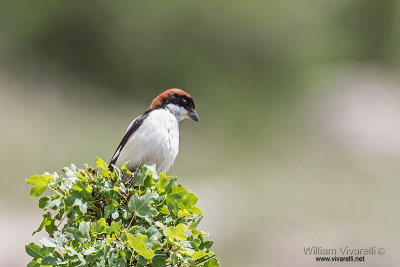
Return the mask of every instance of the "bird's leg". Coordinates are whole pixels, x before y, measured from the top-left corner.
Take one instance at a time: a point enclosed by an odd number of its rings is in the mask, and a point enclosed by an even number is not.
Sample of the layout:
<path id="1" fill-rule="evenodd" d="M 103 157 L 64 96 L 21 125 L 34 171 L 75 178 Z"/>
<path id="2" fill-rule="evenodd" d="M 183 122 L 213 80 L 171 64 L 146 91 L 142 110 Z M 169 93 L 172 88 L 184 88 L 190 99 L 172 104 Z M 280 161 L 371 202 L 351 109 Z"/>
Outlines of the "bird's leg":
<path id="1" fill-rule="evenodd" d="M 128 183 L 129 188 L 131 185 L 132 185 L 136 178 L 138 174 L 138 173 L 143 165 L 144 164 L 139 164 L 139 166 L 137 167 L 133 177 L 132 178 Z"/>

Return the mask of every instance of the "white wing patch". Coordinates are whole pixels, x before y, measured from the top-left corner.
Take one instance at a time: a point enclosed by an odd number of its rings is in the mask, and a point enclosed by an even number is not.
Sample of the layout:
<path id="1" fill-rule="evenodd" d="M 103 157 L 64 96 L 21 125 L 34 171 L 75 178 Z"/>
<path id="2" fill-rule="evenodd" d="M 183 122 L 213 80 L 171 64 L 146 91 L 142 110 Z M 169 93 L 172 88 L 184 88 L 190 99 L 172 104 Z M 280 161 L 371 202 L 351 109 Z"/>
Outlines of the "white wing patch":
<path id="1" fill-rule="evenodd" d="M 129 130 L 133 125 L 137 119 L 136 117 L 129 125 L 127 128 L 125 133 L 127 133 Z"/>
<path id="2" fill-rule="evenodd" d="M 116 152 L 115 152 L 114 156 L 113 156 L 111 161 L 113 161 L 118 157 L 120 153 L 121 148 L 120 146 Z"/>

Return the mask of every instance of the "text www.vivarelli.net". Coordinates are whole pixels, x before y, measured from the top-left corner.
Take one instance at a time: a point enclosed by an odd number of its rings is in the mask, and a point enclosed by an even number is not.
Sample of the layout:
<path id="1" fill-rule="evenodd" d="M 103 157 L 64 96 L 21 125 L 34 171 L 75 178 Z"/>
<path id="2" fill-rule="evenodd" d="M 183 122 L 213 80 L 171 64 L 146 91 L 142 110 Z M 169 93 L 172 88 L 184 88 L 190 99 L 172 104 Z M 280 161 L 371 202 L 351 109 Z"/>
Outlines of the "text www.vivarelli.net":
<path id="1" fill-rule="evenodd" d="M 315 260 L 318 262 L 364 262 L 365 260 L 365 256 L 358 256 L 360 257 L 354 256 L 340 257 L 336 256 L 333 256 L 329 257 L 315 257 Z"/>

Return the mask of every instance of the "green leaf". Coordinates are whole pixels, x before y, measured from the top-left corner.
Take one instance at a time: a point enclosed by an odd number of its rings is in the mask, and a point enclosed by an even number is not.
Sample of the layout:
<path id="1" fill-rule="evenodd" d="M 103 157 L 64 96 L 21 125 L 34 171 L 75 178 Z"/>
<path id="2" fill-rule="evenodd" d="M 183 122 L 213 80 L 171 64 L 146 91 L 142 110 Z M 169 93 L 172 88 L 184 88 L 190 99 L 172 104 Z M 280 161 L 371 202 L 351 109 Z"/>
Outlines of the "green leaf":
<path id="1" fill-rule="evenodd" d="M 133 183 L 134 187 L 135 186 L 143 185 L 146 178 L 148 174 L 152 174 L 151 173 L 148 166 L 142 166 L 138 172 L 138 173 Z"/>
<path id="2" fill-rule="evenodd" d="M 92 224 L 92 231 L 98 233 L 106 233 L 108 230 L 108 225 L 105 220 L 104 218 L 100 218 L 98 221 Z"/>
<path id="3" fill-rule="evenodd" d="M 201 215 L 199 214 L 203 214 L 203 211 L 199 208 L 195 206 L 191 207 L 186 209 L 188 210 L 188 211 L 194 214 Z"/>
<path id="4" fill-rule="evenodd" d="M 166 215 L 169 214 L 169 210 L 167 206 L 163 205 L 161 209 L 162 214 Z"/>
<path id="5" fill-rule="evenodd" d="M 56 242 L 59 247 L 62 247 L 68 242 L 66 238 L 61 232 L 58 231 L 54 233 L 54 238 Z M 53 254 L 54 256 L 54 253 Z"/>
<path id="6" fill-rule="evenodd" d="M 96 157 L 96 166 L 102 169 L 108 169 L 108 164 L 101 159 L 100 157 Z"/>
<path id="7" fill-rule="evenodd" d="M 104 207 L 104 218 L 107 219 L 108 219 L 108 218 L 110 215 L 111 212 L 112 214 L 115 210 L 112 206 L 108 205 Z"/>
<path id="8" fill-rule="evenodd" d="M 179 224 L 175 227 L 168 227 L 166 233 L 169 237 L 175 238 L 177 240 L 182 241 L 186 239 L 187 237 L 185 234 L 186 229 L 187 231 L 187 226 L 183 224 Z"/>
<path id="9" fill-rule="evenodd" d="M 197 196 L 195 196 L 191 191 L 187 194 L 186 198 L 179 203 L 179 207 L 183 210 L 194 214 L 202 214 L 203 212 L 197 207 L 194 205 L 196 204 L 198 200 Z M 183 215 L 180 217 L 184 216 L 188 216 L 191 214 L 187 215 L 185 212 L 186 215 Z M 179 217 L 179 214 L 178 215 Z"/>
<path id="10" fill-rule="evenodd" d="M 89 247 L 88 249 L 84 250 L 83 254 L 86 256 L 89 255 L 94 254 L 92 253 L 96 252 L 96 249 L 93 247 Z"/>
<path id="11" fill-rule="evenodd" d="M 58 198 L 55 197 L 60 195 L 56 195 L 52 197 L 54 198 L 50 198 L 49 196 L 42 197 L 39 201 L 39 208 L 44 209 L 51 209 L 56 208 L 61 205 L 61 200 Z"/>
<path id="12" fill-rule="evenodd" d="M 111 171 L 107 168 L 105 169 L 103 169 L 100 173 L 100 177 L 104 177 L 108 179 L 108 181 L 111 177 Z"/>
<path id="13" fill-rule="evenodd" d="M 58 262 L 57 258 L 51 256 L 47 256 L 49 257 L 46 257 L 42 260 L 41 265 L 56 265 Z"/>
<path id="14" fill-rule="evenodd" d="M 56 231 L 58 230 L 56 224 L 55 226 L 55 221 L 56 220 L 52 219 L 49 224 L 45 226 L 45 228 L 46 232 L 50 234 L 51 235 Z"/>
<path id="15" fill-rule="evenodd" d="M 156 190 L 161 193 L 165 191 L 166 188 L 169 184 L 171 179 L 170 178 L 165 176 L 165 172 L 164 172 L 160 174 L 158 183 L 156 185 Z"/>
<path id="16" fill-rule="evenodd" d="M 52 249 L 44 247 L 45 248 L 43 248 L 38 245 L 34 243 L 30 243 L 24 247 L 27 253 L 28 254 L 34 258 L 34 259 L 43 258 L 47 256 L 48 256 Z"/>
<path id="17" fill-rule="evenodd" d="M 188 194 L 187 193 L 186 199 L 182 201 L 182 204 L 186 207 L 192 207 L 196 204 L 198 200 L 197 196 L 195 196 L 190 190 Z"/>
<path id="18" fill-rule="evenodd" d="M 79 223 L 79 231 L 81 232 L 82 236 L 87 237 L 89 236 L 89 224 L 91 223 L 83 221 Z"/>
<path id="19" fill-rule="evenodd" d="M 45 173 L 41 176 L 39 175 L 35 175 L 28 178 L 27 181 L 28 184 L 32 184 L 34 185 L 31 190 L 30 196 L 33 197 L 37 197 L 41 195 L 45 190 L 47 186 L 50 181 L 53 181 L 53 176 L 47 173 Z"/>
<path id="20" fill-rule="evenodd" d="M 44 256 L 46 255 L 42 255 L 41 252 L 41 247 L 38 245 L 34 243 L 31 243 L 25 246 L 25 248 L 26 252 L 35 259 L 40 258 L 46 257 Z"/>
<path id="21" fill-rule="evenodd" d="M 41 224 L 37 230 L 33 232 L 33 235 L 38 232 L 39 232 L 45 227 L 47 232 L 51 234 L 58 229 L 57 228 L 55 225 L 55 221 L 52 217 L 50 212 L 48 212 L 43 215 L 43 219 Z"/>
<path id="22" fill-rule="evenodd" d="M 157 257 L 157 254 L 153 259 L 152 261 L 154 266 L 157 267 L 165 267 L 168 265 L 166 265 L 167 263 L 165 258 L 163 257 Z"/>
<path id="23" fill-rule="evenodd" d="M 128 163 L 130 163 L 130 161 L 122 165 L 120 169 L 123 173 L 128 175 L 131 176 L 132 176 L 132 172 L 127 169 L 127 167 L 126 167 Z"/>
<path id="24" fill-rule="evenodd" d="M 76 199 L 73 204 L 73 206 L 77 206 L 82 213 L 85 214 L 87 211 L 87 203 L 83 203 L 81 199 Z"/>
<path id="25" fill-rule="evenodd" d="M 178 262 L 178 258 L 179 260 L 177 253 L 173 253 L 175 252 L 171 253 L 171 258 L 170 256 L 171 260 L 172 266 L 176 266 Z"/>
<path id="26" fill-rule="evenodd" d="M 114 173 L 113 175 L 118 183 L 119 182 L 120 182 L 123 176 L 123 174 L 121 170 L 122 169 L 120 169 L 113 164 L 112 167 L 113 165 L 113 169 Z"/>
<path id="27" fill-rule="evenodd" d="M 73 227 L 68 227 L 64 229 L 64 234 L 67 239 L 73 241 L 77 241 L 83 243 L 85 242 L 85 238 L 79 230 Z"/>
<path id="28" fill-rule="evenodd" d="M 112 234 L 113 233 L 119 233 L 119 232 L 121 228 L 121 224 L 120 222 L 116 222 L 112 221 L 110 226 L 108 230 L 108 233 Z"/>
<path id="29" fill-rule="evenodd" d="M 127 262 L 126 259 L 122 258 L 118 258 L 120 259 L 117 259 L 115 267 L 125 267 L 127 266 Z"/>
<path id="30" fill-rule="evenodd" d="M 126 234 L 128 241 L 128 246 L 130 247 L 140 255 L 147 259 L 151 259 L 153 258 L 155 254 L 154 251 L 145 247 L 146 242 L 148 238 L 147 236 L 139 233 L 134 237 L 132 234 L 128 233 Z"/>
<path id="31" fill-rule="evenodd" d="M 195 230 L 201 221 L 203 217 L 204 216 L 198 216 L 196 219 L 195 218 L 189 228 L 191 230 Z"/>
<path id="32" fill-rule="evenodd" d="M 129 210 L 133 213 L 140 217 L 147 219 L 154 217 L 157 213 L 157 210 L 150 205 L 154 202 L 154 195 L 151 193 L 147 193 L 141 197 L 140 198 L 136 192 L 130 199 L 128 203 Z"/>
<path id="33" fill-rule="evenodd" d="M 212 247 L 213 241 L 205 241 L 197 248 L 201 249 L 205 248 L 206 249 L 210 249 Z"/>
<path id="34" fill-rule="evenodd" d="M 204 250 L 196 251 L 191 255 L 192 259 L 196 261 L 196 260 L 201 258 L 205 256 L 207 253 L 205 248 Z"/>
<path id="35" fill-rule="evenodd" d="M 56 247 L 56 244 L 54 239 L 49 237 L 42 237 L 44 238 L 40 238 L 39 241 L 46 247 Z"/>
<path id="36" fill-rule="evenodd" d="M 186 196 L 187 192 L 186 188 L 184 186 L 180 185 L 175 185 L 172 187 L 171 194 L 175 194 L 180 196 L 180 199 Z"/>
<path id="37" fill-rule="evenodd" d="M 162 246 L 162 244 L 160 242 L 162 235 L 159 231 L 156 226 L 152 225 L 147 230 L 146 234 L 148 237 L 147 243 L 151 249 L 155 250 L 161 248 Z"/>
<path id="38" fill-rule="evenodd" d="M 214 257 L 213 257 L 202 265 L 204 267 L 219 267 L 219 263 L 217 259 Z"/>
<path id="39" fill-rule="evenodd" d="M 121 206 L 120 209 L 121 209 L 122 217 L 125 219 L 131 218 L 132 216 L 131 212 L 130 212 L 128 207 L 126 206 Z"/>
<path id="40" fill-rule="evenodd" d="M 28 267 L 40 267 L 40 264 L 37 259 L 33 259 L 27 266 Z"/>
<path id="41" fill-rule="evenodd" d="M 178 218 L 185 217 L 187 217 L 191 215 L 186 209 L 182 209 L 184 210 L 179 210 L 178 213 Z"/>
<path id="42" fill-rule="evenodd" d="M 168 195 L 166 199 L 166 202 L 169 210 L 176 215 L 178 215 L 179 207 L 181 203 L 183 198 L 186 196 L 187 192 L 186 188 L 180 185 L 174 185 L 169 191 Z M 167 186 L 167 188 L 169 187 L 171 183 Z"/>
<path id="43" fill-rule="evenodd" d="M 196 248 L 197 250 L 200 244 L 201 244 L 201 240 L 198 238 L 192 238 L 194 239 L 190 241 L 191 247 L 196 250 Z"/>

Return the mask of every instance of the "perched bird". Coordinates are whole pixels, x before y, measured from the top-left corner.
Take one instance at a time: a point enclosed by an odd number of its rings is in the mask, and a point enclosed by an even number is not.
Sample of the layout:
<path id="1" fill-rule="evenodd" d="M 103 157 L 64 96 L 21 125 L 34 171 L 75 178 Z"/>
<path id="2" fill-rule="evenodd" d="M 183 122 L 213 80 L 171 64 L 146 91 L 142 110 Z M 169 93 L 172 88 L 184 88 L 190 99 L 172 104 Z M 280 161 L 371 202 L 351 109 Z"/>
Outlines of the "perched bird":
<path id="1" fill-rule="evenodd" d="M 148 165 L 156 164 L 156 169 L 158 173 L 168 170 L 173 164 L 178 153 L 179 147 L 179 122 L 187 118 L 191 118 L 199 123 L 199 118 L 195 110 L 195 105 L 191 96 L 183 90 L 177 89 L 169 89 L 158 95 L 144 113 L 132 121 L 115 152 L 109 165 L 111 170 L 113 165 L 120 167 L 125 163 L 129 161 L 127 168 L 132 171 L 145 164 Z"/>

